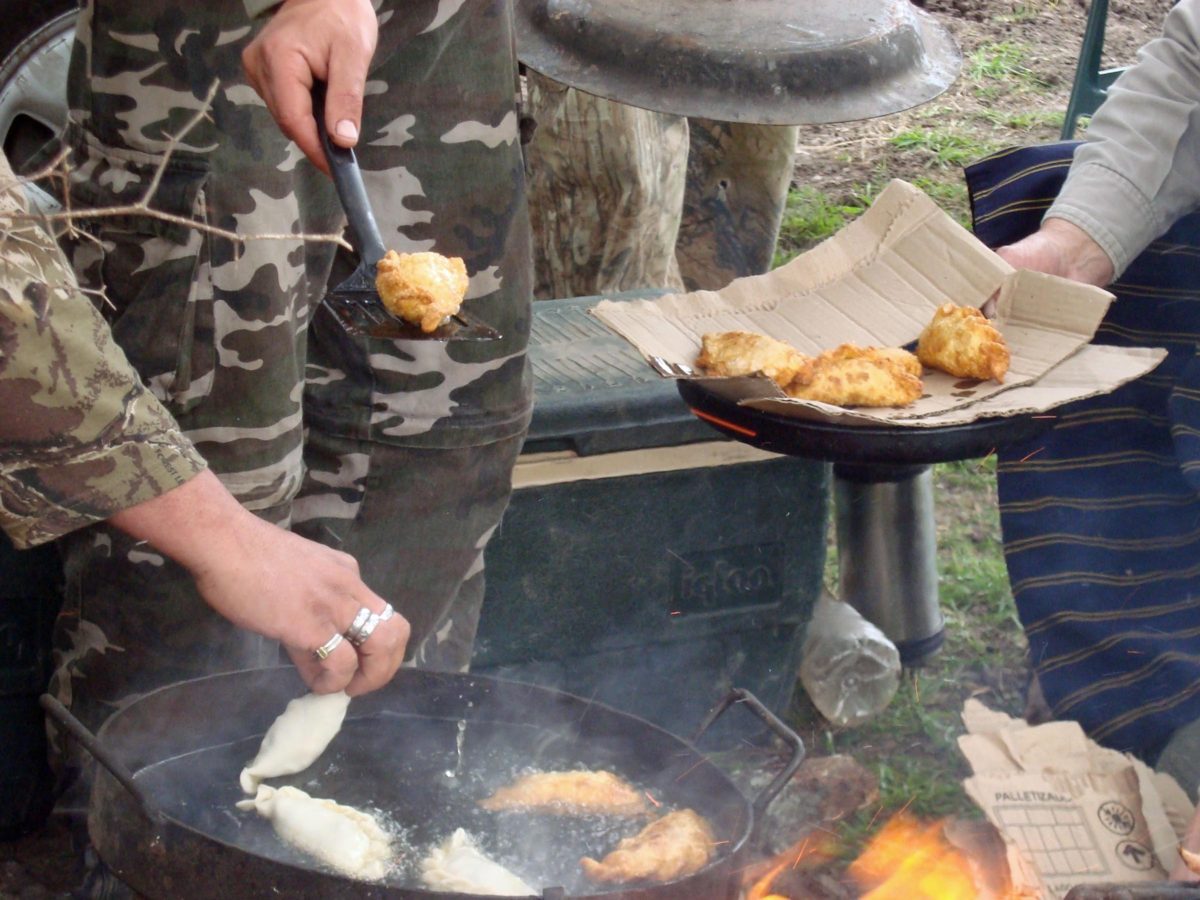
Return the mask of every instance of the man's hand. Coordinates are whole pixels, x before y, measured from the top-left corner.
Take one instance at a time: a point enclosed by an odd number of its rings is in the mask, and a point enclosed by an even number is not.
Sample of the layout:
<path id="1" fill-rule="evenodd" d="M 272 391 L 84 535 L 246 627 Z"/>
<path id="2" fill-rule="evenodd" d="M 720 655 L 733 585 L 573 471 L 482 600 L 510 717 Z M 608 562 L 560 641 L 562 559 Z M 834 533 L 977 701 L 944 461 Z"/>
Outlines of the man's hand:
<path id="1" fill-rule="evenodd" d="M 410 631 L 408 622 L 398 614 L 381 623 L 358 649 L 344 639 L 325 660 L 317 660 L 312 651 L 349 628 L 361 606 L 378 614 L 386 603 L 360 580 L 357 562 L 351 556 L 303 538 L 260 519 L 242 507 L 211 472 L 205 471 L 176 489 L 111 516 L 111 524 L 147 542 L 188 569 L 205 601 L 232 623 L 282 642 L 309 688 L 321 693 L 345 689 L 352 697 L 384 686 L 401 666 Z"/>
<path id="2" fill-rule="evenodd" d="M 378 38 L 378 22 L 370 0 L 285 0 L 265 27 L 245 49 L 241 58 L 250 85 L 261 95 L 283 133 L 295 142 L 305 155 L 328 174 L 328 166 L 318 138 L 311 93 L 316 80 L 328 84 L 324 123 L 332 141 L 342 147 L 352 147 L 358 141 L 366 77 Z"/>
<path id="3" fill-rule="evenodd" d="M 1113 264 L 1101 247 L 1085 231 L 1063 219 L 1047 218 L 1038 231 L 1013 244 L 997 249 L 997 253 L 1013 266 L 1042 272 L 1102 287 L 1110 283 L 1114 275 Z"/>

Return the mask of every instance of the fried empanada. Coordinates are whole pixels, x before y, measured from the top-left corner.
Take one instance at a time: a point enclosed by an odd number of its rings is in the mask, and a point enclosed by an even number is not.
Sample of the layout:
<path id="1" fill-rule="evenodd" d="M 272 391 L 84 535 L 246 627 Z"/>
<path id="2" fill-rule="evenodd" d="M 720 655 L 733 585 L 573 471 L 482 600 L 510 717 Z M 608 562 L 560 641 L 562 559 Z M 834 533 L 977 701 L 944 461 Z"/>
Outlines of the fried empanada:
<path id="1" fill-rule="evenodd" d="M 567 814 L 586 813 L 625 816 L 639 816 L 649 812 L 648 802 L 642 793 L 630 784 L 610 771 L 565 771 L 539 772 L 520 777 L 510 785 L 497 789 L 491 796 L 478 803 L 482 808 L 492 811 L 520 809 Z"/>
<path id="2" fill-rule="evenodd" d="M 470 281 L 463 260 L 458 257 L 446 257 L 434 252 L 400 253 L 390 249 L 376 265 L 376 288 L 384 305 L 393 315 L 417 325 L 425 332 L 432 332 L 448 318 L 459 311 Z"/>
<path id="3" fill-rule="evenodd" d="M 979 309 L 947 303 L 939 307 L 931 321 L 922 332 L 918 341 L 917 356 L 922 364 L 957 377 L 975 378 L 982 380 L 993 379 L 1002 384 L 1011 362 L 1011 354 L 1004 338 Z"/>
<path id="4" fill-rule="evenodd" d="M 708 822 L 691 809 L 682 809 L 667 814 L 648 825 L 635 836 L 622 839 L 616 848 L 600 861 L 585 856 L 580 860 L 586 878 L 599 883 L 625 882 L 637 880 L 664 882 L 689 875 L 704 867 L 712 857 L 716 840 Z"/>
<path id="5" fill-rule="evenodd" d="M 709 333 L 702 336 L 702 348 L 695 365 L 705 374 L 717 376 L 744 376 L 761 374 L 776 382 L 782 389 L 812 365 L 812 359 L 786 343 L 757 333 L 738 331 Z"/>
<path id="6" fill-rule="evenodd" d="M 903 407 L 920 398 L 924 389 L 920 378 L 912 373 L 911 354 L 897 348 L 860 348 L 853 344 L 843 344 L 816 357 L 810 370 L 800 375 L 784 388 L 789 397 L 843 406 L 884 407 Z"/>

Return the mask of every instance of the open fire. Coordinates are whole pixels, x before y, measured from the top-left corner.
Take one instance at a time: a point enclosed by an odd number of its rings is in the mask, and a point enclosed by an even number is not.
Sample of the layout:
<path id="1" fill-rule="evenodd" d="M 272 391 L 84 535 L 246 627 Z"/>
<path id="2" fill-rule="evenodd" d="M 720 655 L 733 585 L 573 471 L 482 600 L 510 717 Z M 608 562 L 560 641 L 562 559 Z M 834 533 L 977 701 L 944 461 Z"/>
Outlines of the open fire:
<path id="1" fill-rule="evenodd" d="M 765 874 L 757 874 L 745 893 L 745 900 L 809 900 L 815 895 L 858 898 L 869 900 L 1015 900 L 1008 887 L 1002 858 L 979 858 L 956 845 L 946 835 L 946 822 L 922 823 L 901 812 L 885 823 L 840 877 L 825 876 L 826 889 L 813 881 L 816 870 L 830 870 L 839 853 L 836 839 L 828 833 L 821 838 L 809 837 L 778 856 Z"/>

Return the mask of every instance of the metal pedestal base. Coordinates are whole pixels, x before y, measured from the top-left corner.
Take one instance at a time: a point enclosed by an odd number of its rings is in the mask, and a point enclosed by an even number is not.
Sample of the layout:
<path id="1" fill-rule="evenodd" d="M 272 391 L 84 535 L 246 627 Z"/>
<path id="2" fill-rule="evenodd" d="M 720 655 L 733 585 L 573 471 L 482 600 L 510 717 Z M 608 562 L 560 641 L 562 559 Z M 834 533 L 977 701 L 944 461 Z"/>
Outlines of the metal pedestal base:
<path id="1" fill-rule="evenodd" d="M 940 648 L 944 639 L 944 620 L 939 609 L 932 471 L 928 465 L 835 464 L 833 471 L 840 596 L 893 641 L 905 666 L 921 666 Z"/>

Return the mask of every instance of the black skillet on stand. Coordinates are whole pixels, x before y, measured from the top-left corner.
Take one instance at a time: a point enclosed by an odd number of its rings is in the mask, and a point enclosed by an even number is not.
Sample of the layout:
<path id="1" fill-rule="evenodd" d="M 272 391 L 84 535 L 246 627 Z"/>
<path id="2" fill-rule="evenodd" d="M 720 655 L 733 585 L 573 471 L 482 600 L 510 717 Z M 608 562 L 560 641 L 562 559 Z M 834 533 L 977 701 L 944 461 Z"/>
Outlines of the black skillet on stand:
<path id="1" fill-rule="evenodd" d="M 696 380 L 679 379 L 677 389 L 694 414 L 727 436 L 767 451 L 833 462 L 834 504 L 837 530 L 840 596 L 895 642 L 904 666 L 920 666 L 943 644 L 944 624 L 938 603 L 935 524 L 933 516 L 932 464 L 987 456 L 999 447 L 1032 438 L 1053 425 L 1054 416 L 1028 414 L 981 419 L 961 425 L 927 427 L 845 424 L 792 417 L 750 408 Z"/>

